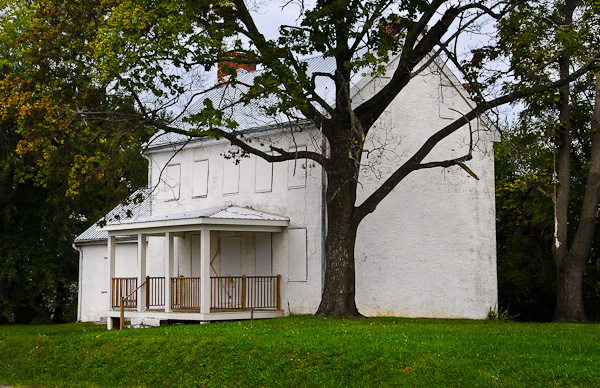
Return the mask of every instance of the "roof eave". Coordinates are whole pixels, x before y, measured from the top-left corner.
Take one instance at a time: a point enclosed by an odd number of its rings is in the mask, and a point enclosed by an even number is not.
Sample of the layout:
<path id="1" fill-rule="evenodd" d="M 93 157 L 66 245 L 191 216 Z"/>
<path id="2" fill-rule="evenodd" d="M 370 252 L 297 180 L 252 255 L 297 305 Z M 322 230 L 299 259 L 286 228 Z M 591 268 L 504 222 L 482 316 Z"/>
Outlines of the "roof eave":
<path id="1" fill-rule="evenodd" d="M 268 231 L 279 232 L 289 225 L 289 220 L 267 220 L 245 219 L 234 219 L 201 217 L 193 219 L 185 219 L 154 221 L 111 225 L 107 225 L 101 229 L 108 231 L 109 235 L 116 235 L 140 233 L 162 233 L 167 231 L 174 232 L 181 232 L 197 230 L 201 228 L 205 228 L 217 230 L 237 230 L 260 231 Z"/>

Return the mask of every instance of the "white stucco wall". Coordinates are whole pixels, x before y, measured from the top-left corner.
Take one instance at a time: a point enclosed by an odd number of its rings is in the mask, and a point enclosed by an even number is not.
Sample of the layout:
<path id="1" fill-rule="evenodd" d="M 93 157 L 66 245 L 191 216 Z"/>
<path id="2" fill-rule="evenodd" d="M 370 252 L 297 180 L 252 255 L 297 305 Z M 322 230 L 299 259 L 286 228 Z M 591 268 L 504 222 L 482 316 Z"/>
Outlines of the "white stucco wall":
<path id="1" fill-rule="evenodd" d="M 79 321 L 100 321 L 106 319 L 106 311 L 109 303 L 108 286 L 108 250 L 106 244 L 85 244 L 78 247 L 81 249 L 83 257 L 80 289 L 81 295 L 81 303 L 79 307 Z M 137 276 L 137 245 L 135 241 L 124 243 L 117 243 L 115 251 L 115 277 L 133 277 Z"/>
<path id="2" fill-rule="evenodd" d="M 282 274 L 282 298 L 286 312 L 297 313 L 314 313 L 320 301 L 322 281 L 321 189 L 322 185 L 322 172 L 320 166 L 304 160 L 276 163 L 272 165 L 273 174 L 271 191 L 256 190 L 256 156 L 239 159 L 239 191 L 233 194 L 224 193 L 224 170 L 230 170 L 234 162 L 223 157 L 232 147 L 225 141 L 208 140 L 189 144 L 174 157 L 171 150 L 149 153 L 152 186 L 157 188 L 152 196 L 151 215 L 159 215 L 222 206 L 227 202 L 243 207 L 251 207 L 260 211 L 290 218 L 289 229 L 306 229 L 306 281 L 289 281 L 288 244 L 288 233 L 272 233 L 271 241 L 272 253 L 272 275 Z M 243 232 L 225 232 L 211 231 L 211 257 L 215 258 L 212 265 L 218 275 L 220 255 L 220 237 L 226 235 L 242 237 L 242 265 L 244 273 L 251 275 L 254 271 L 254 252 L 253 233 Z M 304 147 L 310 150 L 320 149 L 321 139 L 317 131 L 304 130 L 300 132 L 288 132 L 267 137 L 289 150 Z M 196 198 L 192 195 L 194 161 L 208 160 L 208 191 L 206 196 Z M 174 189 L 165 183 L 164 165 L 181 165 L 179 198 L 175 200 L 168 199 Z M 191 257 L 191 239 L 187 235 L 176 240 L 180 246 L 176 255 L 182 263 L 188 263 Z M 159 237 L 149 243 L 148 258 L 157 257 L 162 259 L 163 239 Z M 306 174 L 305 187 L 298 187 L 298 179 L 293 176 L 296 162 L 296 174 Z M 258 163 L 258 168 L 271 168 L 271 165 Z"/>
<path id="3" fill-rule="evenodd" d="M 429 169 L 413 172 L 398 185 L 360 225 L 356 244 L 357 302 L 360 311 L 367 315 L 394 315 L 418 317 L 483 318 L 497 301 L 494 182 L 492 135 L 481 123 L 473 122 L 471 128 L 474 133 L 473 159 L 466 163 L 480 179 L 476 180 L 459 167 Z M 454 120 L 440 117 L 440 77 L 445 76 L 437 72 L 429 72 L 415 78 L 386 111 L 366 143 L 373 149 L 389 143 L 382 154 L 365 161 L 369 166 L 362 171 L 358 202 L 362 203 L 393 171 L 411 156 L 435 132 Z M 465 127 L 436 146 L 424 161 L 437 161 L 461 157 L 469 151 L 469 128 Z M 469 107 L 464 98 L 456 90 L 452 107 L 465 114 Z M 365 86 L 354 102 L 367 97 L 380 86 L 377 81 Z M 399 142 L 393 147 L 394 135 Z M 395 128 L 390 132 L 392 122 Z"/>

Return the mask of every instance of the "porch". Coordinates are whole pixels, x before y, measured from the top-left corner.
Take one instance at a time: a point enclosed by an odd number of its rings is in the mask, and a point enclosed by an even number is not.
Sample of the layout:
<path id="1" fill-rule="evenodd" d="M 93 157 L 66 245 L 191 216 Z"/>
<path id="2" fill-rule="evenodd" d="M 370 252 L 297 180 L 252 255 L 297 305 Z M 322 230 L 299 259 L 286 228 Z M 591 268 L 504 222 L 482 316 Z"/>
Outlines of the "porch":
<path id="1" fill-rule="evenodd" d="M 110 224 L 105 227 L 109 234 L 108 240 L 109 300 L 107 312 L 107 325 L 110 330 L 121 315 L 121 304 L 125 319 L 210 321 L 278 317 L 283 315 L 281 308 L 281 277 L 272 273 L 271 233 L 281 233 L 290 221 L 286 218 L 266 214 L 254 210 L 227 206 L 220 208 L 143 218 L 136 221 Z M 135 276 L 124 276 L 115 274 L 115 248 L 117 236 L 130 236 L 137 240 L 137 260 L 130 258 L 129 263 L 135 263 Z M 147 270 L 148 256 L 153 256 L 153 270 Z M 153 249 L 148 249 L 149 239 L 153 239 Z M 147 276 L 158 271 L 164 276 Z M 157 238 L 163 242 L 157 244 Z"/>
<path id="2" fill-rule="evenodd" d="M 113 311 L 108 314 L 111 319 L 120 318 L 122 304 L 124 318 L 129 319 L 178 320 L 187 320 L 198 321 L 272 318 L 283 316 L 281 309 L 281 276 L 210 276 L 210 305 L 209 314 L 201 313 L 201 294 L 202 290 L 200 277 L 172 277 L 169 283 L 170 293 L 169 307 L 165 309 L 165 277 L 146 277 L 145 281 L 138 287 L 138 278 L 112 278 L 111 297 Z M 139 300 L 145 300 L 145 306 L 140 305 Z"/>

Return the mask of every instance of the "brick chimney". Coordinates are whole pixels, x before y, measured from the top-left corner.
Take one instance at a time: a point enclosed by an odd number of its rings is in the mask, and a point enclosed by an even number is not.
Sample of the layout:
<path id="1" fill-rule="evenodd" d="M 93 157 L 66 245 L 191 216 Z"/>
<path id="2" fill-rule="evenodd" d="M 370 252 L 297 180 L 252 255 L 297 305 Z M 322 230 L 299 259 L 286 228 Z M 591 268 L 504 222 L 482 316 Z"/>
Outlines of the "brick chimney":
<path id="1" fill-rule="evenodd" d="M 247 60 L 247 53 L 237 51 L 233 51 L 226 54 L 225 58 L 219 61 L 218 66 L 218 71 L 217 75 L 218 79 L 217 83 L 227 82 L 230 75 L 241 70 L 247 72 L 256 71 L 256 63 L 252 63 Z"/>

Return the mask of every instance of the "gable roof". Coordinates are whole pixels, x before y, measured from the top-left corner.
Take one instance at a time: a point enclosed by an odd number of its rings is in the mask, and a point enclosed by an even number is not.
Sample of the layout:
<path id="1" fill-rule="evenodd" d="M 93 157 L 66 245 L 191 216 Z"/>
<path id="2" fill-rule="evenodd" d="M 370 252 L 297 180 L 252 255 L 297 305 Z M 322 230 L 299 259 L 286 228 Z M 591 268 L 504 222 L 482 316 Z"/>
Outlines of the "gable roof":
<path id="1" fill-rule="evenodd" d="M 122 220 L 134 221 L 149 215 L 149 199 L 150 189 L 146 187 L 142 187 L 131 194 L 127 201 L 118 205 L 108 213 L 106 215 L 103 220 L 97 222 L 91 226 L 74 240 L 75 245 L 86 243 L 103 242 L 108 238 L 108 232 L 100 227 L 101 221 L 105 221 L 107 224 L 113 222 L 118 222 Z"/>
<path id="2" fill-rule="evenodd" d="M 301 123 L 301 120 L 290 120 L 285 114 L 269 115 L 265 113 L 265 107 L 274 106 L 277 102 L 273 95 L 266 99 L 257 99 L 246 105 L 234 103 L 249 89 L 248 85 L 252 85 L 255 78 L 263 73 L 265 69 L 258 70 L 246 73 L 239 73 L 237 77 L 238 83 L 234 86 L 230 83 L 226 82 L 209 89 L 199 95 L 196 101 L 188 109 L 184 116 L 188 117 L 199 112 L 205 107 L 204 103 L 206 99 L 210 100 L 215 108 L 223 112 L 224 116 L 238 123 L 237 131 L 257 131 Z M 306 72 L 309 77 L 314 74 L 334 74 L 336 67 L 335 58 L 319 56 L 315 56 L 301 60 L 307 67 Z M 335 82 L 329 77 L 320 75 L 315 77 L 315 88 L 314 93 L 331 106 L 335 104 Z M 146 144 L 149 149 L 186 142 L 191 139 L 184 135 L 160 131 Z M 191 126 L 180 118 L 179 118 L 169 125 L 185 130 Z M 359 73 L 354 73 L 350 84 L 355 85 L 363 76 Z"/>

